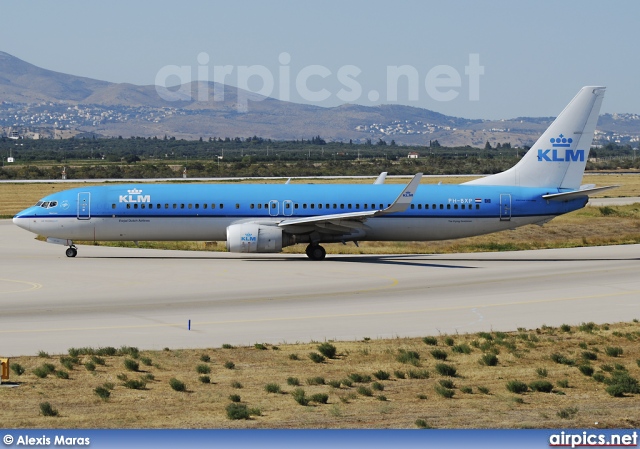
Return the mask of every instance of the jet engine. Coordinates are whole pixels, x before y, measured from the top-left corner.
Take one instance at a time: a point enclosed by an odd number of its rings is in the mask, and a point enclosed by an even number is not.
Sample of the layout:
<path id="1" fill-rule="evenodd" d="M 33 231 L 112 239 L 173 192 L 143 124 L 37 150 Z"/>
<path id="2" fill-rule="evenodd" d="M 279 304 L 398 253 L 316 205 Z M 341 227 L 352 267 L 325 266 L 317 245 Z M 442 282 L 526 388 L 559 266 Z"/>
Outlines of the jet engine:
<path id="1" fill-rule="evenodd" d="M 291 245 L 295 243 L 294 238 L 290 234 L 284 233 L 282 229 L 277 226 L 269 225 L 263 225 L 256 223 L 238 223 L 227 227 L 227 234 L 226 247 L 229 252 L 244 253 L 276 253 L 281 252 L 283 247 Z"/>

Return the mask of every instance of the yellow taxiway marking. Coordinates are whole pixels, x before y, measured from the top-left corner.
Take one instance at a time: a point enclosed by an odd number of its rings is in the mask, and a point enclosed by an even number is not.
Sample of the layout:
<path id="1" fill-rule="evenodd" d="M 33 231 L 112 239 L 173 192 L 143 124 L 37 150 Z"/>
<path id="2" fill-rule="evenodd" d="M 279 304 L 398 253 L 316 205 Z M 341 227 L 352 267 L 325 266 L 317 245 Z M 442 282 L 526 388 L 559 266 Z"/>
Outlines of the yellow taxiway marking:
<path id="1" fill-rule="evenodd" d="M 192 321 L 192 326 L 236 324 L 243 323 L 250 323 L 296 321 L 314 319 L 342 318 L 372 316 L 394 315 L 465 310 L 512 306 L 516 306 L 556 302 L 585 300 L 617 297 L 640 294 L 640 289 L 632 291 L 551 299 L 542 299 L 518 302 L 494 303 L 479 305 L 471 305 L 390 311 L 320 315 L 273 318 L 260 318 L 241 320 Z M 87 327 L 59 328 L 24 330 L 0 330 L 0 334 L 37 333 L 48 332 L 103 330 L 142 329 L 170 327 L 181 328 L 186 328 L 186 322 L 179 323 L 169 323 L 111 326 Z"/>
<path id="2" fill-rule="evenodd" d="M 36 290 L 42 288 L 42 284 L 37 283 L 33 282 L 16 280 L 6 279 L 0 279 L 0 294 L 11 293 L 18 293 Z M 20 286 L 15 289 L 9 290 L 5 290 L 2 284 L 5 283 L 18 284 Z"/>

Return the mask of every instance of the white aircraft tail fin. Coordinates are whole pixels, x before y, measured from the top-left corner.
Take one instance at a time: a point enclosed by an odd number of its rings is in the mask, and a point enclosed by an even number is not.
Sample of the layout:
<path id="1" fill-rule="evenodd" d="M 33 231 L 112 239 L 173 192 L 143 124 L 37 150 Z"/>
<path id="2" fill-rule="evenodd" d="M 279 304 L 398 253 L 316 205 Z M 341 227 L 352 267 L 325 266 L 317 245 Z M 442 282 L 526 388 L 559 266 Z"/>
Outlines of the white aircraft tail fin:
<path id="1" fill-rule="evenodd" d="M 512 168 L 503 172 L 465 183 L 479 185 L 509 185 L 527 187 L 545 187 L 574 190 L 579 189 L 593 139 L 605 88 L 597 86 L 585 86 L 579 92 L 541 136 L 521 160 Z"/>

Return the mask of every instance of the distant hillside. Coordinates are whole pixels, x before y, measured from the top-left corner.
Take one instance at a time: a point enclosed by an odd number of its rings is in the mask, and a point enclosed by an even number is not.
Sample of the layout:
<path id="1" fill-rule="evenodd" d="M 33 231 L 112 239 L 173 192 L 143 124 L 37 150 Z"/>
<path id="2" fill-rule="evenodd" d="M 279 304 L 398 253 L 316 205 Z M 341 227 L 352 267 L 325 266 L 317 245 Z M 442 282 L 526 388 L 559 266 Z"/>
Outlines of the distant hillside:
<path id="1" fill-rule="evenodd" d="M 328 140 L 363 142 L 370 138 L 374 142 L 381 139 L 407 145 L 425 145 L 434 139 L 447 146 L 483 146 L 488 141 L 492 144 L 510 142 L 513 146 L 531 145 L 553 118 L 521 118 L 505 121 L 472 120 L 448 116 L 425 109 L 399 105 L 385 105 L 370 107 L 349 104 L 331 108 L 299 104 L 263 97 L 229 86 L 208 84 L 208 101 L 198 101 L 196 82 L 183 87 L 179 90 L 193 93 L 189 99 L 174 92 L 173 96 L 184 100 L 167 101 L 158 94 L 155 86 L 140 86 L 124 83 L 118 84 L 65 74 L 36 67 L 4 52 L 0 52 L 0 131 L 17 130 L 20 134 L 39 133 L 45 136 L 65 137 L 78 133 L 88 133 L 105 136 L 173 136 L 177 138 L 192 139 L 211 137 L 259 136 L 279 140 L 309 138 L 319 135 Z M 601 117 L 599 125 L 604 137 L 616 140 L 619 136 L 632 142 L 640 133 L 640 117 L 628 114 Z M 243 92 L 250 100 L 247 112 L 238 112 L 238 94 Z M 214 101 L 215 87 L 224 92 L 224 101 Z"/>

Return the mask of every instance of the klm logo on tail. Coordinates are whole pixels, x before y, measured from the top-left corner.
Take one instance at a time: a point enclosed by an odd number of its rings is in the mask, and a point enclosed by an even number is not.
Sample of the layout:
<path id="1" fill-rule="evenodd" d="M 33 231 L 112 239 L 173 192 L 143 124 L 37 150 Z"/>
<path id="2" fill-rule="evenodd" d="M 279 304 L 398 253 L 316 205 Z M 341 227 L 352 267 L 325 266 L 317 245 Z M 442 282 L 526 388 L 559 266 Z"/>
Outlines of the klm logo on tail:
<path id="1" fill-rule="evenodd" d="M 547 162 L 585 162 L 585 150 L 580 150 L 562 149 L 565 148 L 569 148 L 574 140 L 571 138 L 567 138 L 560 134 L 558 138 L 551 138 L 550 140 L 553 149 L 545 149 L 547 150 L 538 149 L 538 161 Z"/>

